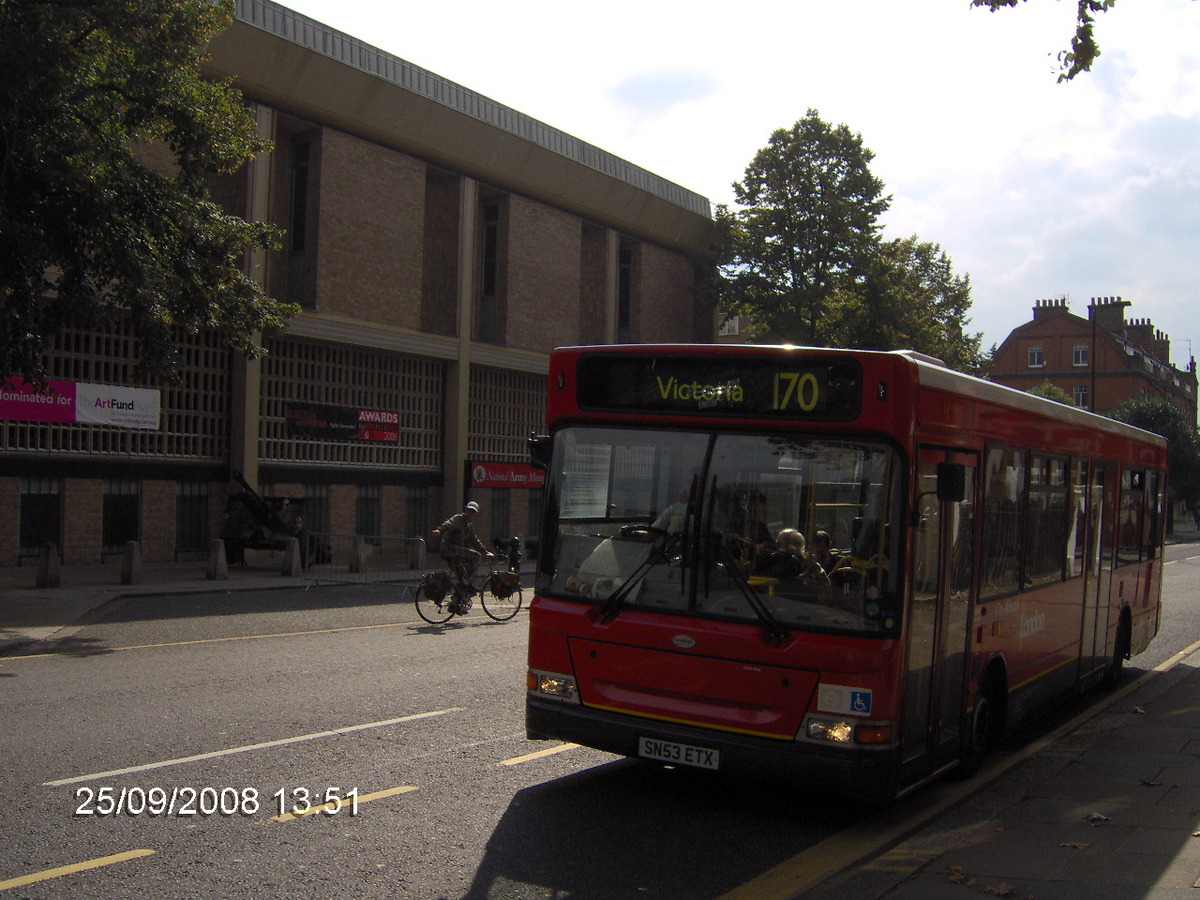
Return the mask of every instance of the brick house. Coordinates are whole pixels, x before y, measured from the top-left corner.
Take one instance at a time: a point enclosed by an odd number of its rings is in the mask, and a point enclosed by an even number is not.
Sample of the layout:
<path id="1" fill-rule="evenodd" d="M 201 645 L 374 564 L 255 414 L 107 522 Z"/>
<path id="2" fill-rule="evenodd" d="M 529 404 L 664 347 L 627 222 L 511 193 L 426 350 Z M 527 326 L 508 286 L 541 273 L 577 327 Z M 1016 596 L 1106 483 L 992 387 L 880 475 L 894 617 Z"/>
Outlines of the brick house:
<path id="1" fill-rule="evenodd" d="M 1025 392 L 1046 382 L 1061 388 L 1078 406 L 1107 414 L 1142 391 L 1172 399 L 1186 410 L 1190 423 L 1197 420 L 1197 379 L 1195 359 L 1189 360 L 1186 370 L 1177 368 L 1170 363 L 1170 342 L 1166 334 L 1156 330 L 1148 319 L 1125 321 L 1125 309 L 1133 304 L 1118 297 L 1092 298 L 1086 319 L 1070 312 L 1066 298 L 1038 301 L 1033 309 L 1033 319 L 1013 329 L 994 354 L 990 379 Z"/>
<path id="2" fill-rule="evenodd" d="M 295 301 L 303 310 L 282 333 L 266 338 L 267 357 L 253 362 L 227 352 L 214 332 L 178 336 L 185 364 L 179 385 L 133 385 L 136 347 L 129 332 L 62 332 L 48 361 L 56 383 L 145 389 L 156 396 L 159 411 L 151 428 L 77 421 L 32 421 L 0 405 L 0 501 L 14 526 L 0 530 L 0 565 L 13 565 L 52 541 L 66 563 L 102 561 L 139 539 L 146 562 L 202 553 L 218 533 L 237 470 L 265 497 L 301 503 L 311 530 L 350 534 L 423 535 L 469 497 L 481 503 L 480 535 L 531 534 L 537 526 L 540 492 L 487 480 L 488 467 L 519 467 L 527 461 L 526 437 L 542 427 L 549 353 L 555 346 L 584 343 L 713 341 L 717 322 L 699 288 L 715 236 L 709 200 L 468 89 L 268 0 L 237 0 L 234 25 L 211 41 L 206 73 L 232 79 L 273 150 L 211 186 L 219 203 L 238 216 L 277 224 L 287 232 L 282 249 L 246 260 L 271 295 Z M 353 429 L 366 416 L 384 427 Z"/>

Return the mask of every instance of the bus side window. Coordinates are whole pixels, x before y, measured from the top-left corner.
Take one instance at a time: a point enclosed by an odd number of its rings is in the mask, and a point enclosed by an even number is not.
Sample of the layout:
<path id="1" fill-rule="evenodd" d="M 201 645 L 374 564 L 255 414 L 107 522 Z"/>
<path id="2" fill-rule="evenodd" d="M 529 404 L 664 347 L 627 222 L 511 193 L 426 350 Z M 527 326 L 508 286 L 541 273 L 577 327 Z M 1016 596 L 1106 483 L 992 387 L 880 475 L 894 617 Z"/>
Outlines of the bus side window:
<path id="1" fill-rule="evenodd" d="M 1123 468 L 1121 473 L 1118 533 L 1118 565 L 1136 563 L 1140 560 L 1142 548 L 1145 471 L 1127 468 Z"/>
<path id="2" fill-rule="evenodd" d="M 985 475 L 985 495 L 982 516 L 982 529 L 980 601 L 1015 593 L 1018 589 L 1021 567 L 1021 540 L 1019 495 L 1025 484 L 1025 455 L 1019 451 L 993 448 L 988 451 Z"/>

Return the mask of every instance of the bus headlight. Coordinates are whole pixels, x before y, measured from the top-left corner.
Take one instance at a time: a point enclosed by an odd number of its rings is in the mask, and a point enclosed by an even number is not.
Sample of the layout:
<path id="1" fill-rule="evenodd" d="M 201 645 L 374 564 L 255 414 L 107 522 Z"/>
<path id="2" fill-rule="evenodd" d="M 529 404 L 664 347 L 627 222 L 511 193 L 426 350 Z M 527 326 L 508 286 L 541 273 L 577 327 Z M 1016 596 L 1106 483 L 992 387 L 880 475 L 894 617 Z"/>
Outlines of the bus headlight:
<path id="1" fill-rule="evenodd" d="M 891 722 L 872 722 L 850 721 L 843 719 L 810 717 L 805 724 L 803 733 L 808 739 L 833 743 L 883 746 L 891 743 L 894 734 Z"/>
<path id="2" fill-rule="evenodd" d="M 532 693 L 574 703 L 579 703 L 577 684 L 574 676 L 540 670 L 530 669 L 527 674 L 527 689 Z"/>
<path id="3" fill-rule="evenodd" d="M 823 720 L 813 719 L 808 722 L 806 732 L 809 739 L 822 740 L 838 743 L 849 743 L 853 737 L 853 727 L 850 723 L 840 720 Z"/>

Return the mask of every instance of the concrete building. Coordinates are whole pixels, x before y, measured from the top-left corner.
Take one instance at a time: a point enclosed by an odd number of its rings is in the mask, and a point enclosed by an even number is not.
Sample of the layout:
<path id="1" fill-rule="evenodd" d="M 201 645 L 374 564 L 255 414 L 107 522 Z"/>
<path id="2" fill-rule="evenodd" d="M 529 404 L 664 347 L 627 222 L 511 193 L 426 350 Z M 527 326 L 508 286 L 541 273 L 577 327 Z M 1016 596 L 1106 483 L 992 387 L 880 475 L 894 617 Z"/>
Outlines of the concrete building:
<path id="1" fill-rule="evenodd" d="M 1033 309 L 1033 320 L 1016 327 L 996 350 L 990 379 L 1026 392 L 1047 382 L 1064 390 L 1077 406 L 1107 414 L 1143 391 L 1173 400 L 1187 411 L 1189 421 L 1195 423 L 1197 414 L 1197 377 L 1194 357 L 1183 370 L 1171 365 L 1169 336 L 1155 329 L 1149 319 L 1125 321 L 1125 309 L 1133 304 L 1118 297 L 1092 298 L 1086 319 L 1072 313 L 1065 298 L 1038 301 Z"/>
<path id="2" fill-rule="evenodd" d="M 130 333 L 61 333 L 49 363 L 64 393 L 103 387 L 132 404 L 148 390 L 156 412 L 138 421 L 63 419 L 25 412 L 12 395 L 0 407 L 0 503 L 14 512 L 12 527 L 0 529 L 0 565 L 12 565 L 52 541 L 65 562 L 98 562 L 138 539 L 146 562 L 202 552 L 217 535 L 237 471 L 265 497 L 301 504 L 311 530 L 355 534 L 423 535 L 470 497 L 481 502 L 480 535 L 529 534 L 536 529 L 540 494 L 526 467 L 526 437 L 542 427 L 548 354 L 555 346 L 581 343 L 713 341 L 717 317 L 698 294 L 715 232 L 708 200 L 512 109 L 267 0 L 238 0 L 234 25 L 211 42 L 207 74 L 233 80 L 273 150 L 212 187 L 229 211 L 287 229 L 284 248 L 246 260 L 271 295 L 296 301 L 303 309 L 283 333 L 266 337 L 267 357 L 253 362 L 227 352 L 215 332 L 178 337 L 185 366 L 180 385 L 137 385 L 132 374 L 137 351 Z"/>

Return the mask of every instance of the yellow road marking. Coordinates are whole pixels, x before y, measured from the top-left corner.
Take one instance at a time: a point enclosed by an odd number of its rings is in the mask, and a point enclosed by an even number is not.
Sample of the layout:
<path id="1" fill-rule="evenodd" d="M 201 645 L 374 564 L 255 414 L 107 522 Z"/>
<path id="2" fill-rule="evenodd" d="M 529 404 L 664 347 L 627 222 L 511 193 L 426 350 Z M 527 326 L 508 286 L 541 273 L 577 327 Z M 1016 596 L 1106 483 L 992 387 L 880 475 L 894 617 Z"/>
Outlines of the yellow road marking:
<path id="1" fill-rule="evenodd" d="M 147 649 L 166 648 L 282 637 L 289 637 L 339 633 L 373 629 L 403 627 L 414 623 L 408 622 L 397 622 L 358 626 L 353 626 L 279 633 L 265 633 L 249 635 L 138 645 L 90 650 L 77 648 L 36 654 L 21 654 L 3 657 L 3 662 L 59 656 L 87 656 Z"/>
<path id="2" fill-rule="evenodd" d="M 510 766 L 517 765 L 532 760 L 544 757 L 568 750 L 576 748 L 580 745 L 573 743 L 565 743 L 560 745 L 521 756 L 502 761 L 498 765 Z"/>
<path id="3" fill-rule="evenodd" d="M 51 879 L 154 854 L 156 851 L 148 849 L 138 849 L 64 866 L 6 880 L 0 882 L 0 891 L 8 890 Z"/>
<path id="4" fill-rule="evenodd" d="M 309 808 L 305 810 L 286 813 L 272 817 L 271 821 L 280 822 L 288 822 L 314 814 L 326 812 L 333 814 L 335 810 L 342 812 L 355 803 L 360 804 L 375 800 L 418 790 L 416 786 L 400 786 L 358 796 L 356 801 L 344 797 L 338 800 Z"/>

